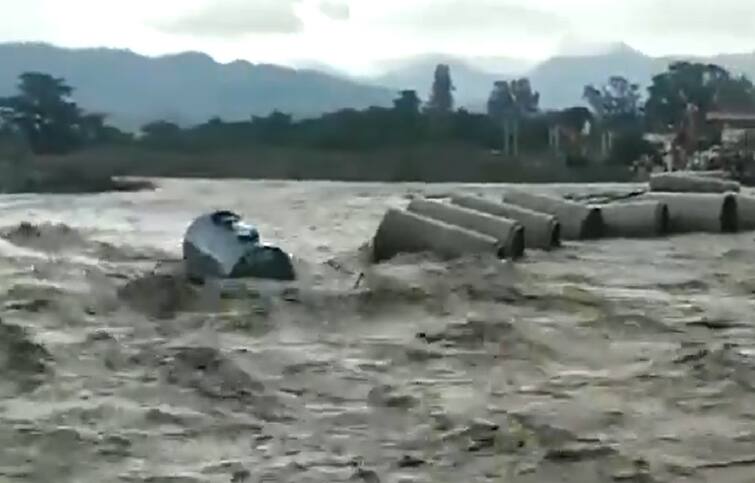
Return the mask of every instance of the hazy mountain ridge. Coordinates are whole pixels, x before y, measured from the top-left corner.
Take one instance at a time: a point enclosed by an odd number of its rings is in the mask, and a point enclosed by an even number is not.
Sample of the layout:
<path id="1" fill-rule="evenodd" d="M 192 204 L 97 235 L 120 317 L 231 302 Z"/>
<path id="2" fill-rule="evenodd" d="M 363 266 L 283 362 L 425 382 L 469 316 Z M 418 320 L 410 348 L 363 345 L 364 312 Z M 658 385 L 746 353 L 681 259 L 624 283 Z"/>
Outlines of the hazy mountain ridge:
<path id="1" fill-rule="evenodd" d="M 629 80 L 640 84 L 644 87 L 649 84 L 653 75 L 662 71 L 667 65 L 666 61 L 649 57 L 635 50 L 623 47 L 595 55 L 571 56 L 560 56 L 550 59 L 535 67 L 528 74 L 534 88 L 541 93 L 541 106 L 549 108 L 564 108 L 583 103 L 582 98 L 584 87 L 589 84 L 599 85 L 607 80 L 610 76 L 617 75 L 623 76 Z"/>
<path id="2" fill-rule="evenodd" d="M 450 64 L 455 90 L 456 105 L 477 110 L 483 109 L 494 82 L 520 76 L 529 76 L 535 89 L 541 93 L 541 108 L 560 108 L 581 104 L 585 84 L 600 84 L 612 75 L 621 75 L 646 87 L 654 74 L 661 72 L 674 60 L 685 59 L 719 64 L 733 71 L 755 78 L 755 53 L 723 54 L 711 57 L 677 56 L 653 58 L 622 44 L 592 55 L 558 56 L 530 67 L 526 61 L 502 57 L 463 57 L 433 54 L 383 62 L 380 75 L 357 77 L 314 63 L 318 68 L 297 69 L 267 64 L 254 64 L 244 61 L 221 64 L 205 54 L 192 52 L 156 57 L 147 57 L 125 50 L 97 48 L 85 49 L 66 49 L 39 43 L 0 43 L 0 96 L 14 93 L 18 75 L 25 71 L 36 70 L 63 77 L 76 89 L 75 98 L 87 110 L 107 113 L 114 124 L 134 130 L 150 120 L 165 119 L 184 124 L 200 123 L 216 116 L 229 120 L 247 119 L 252 115 L 265 115 L 276 109 L 298 117 L 313 116 L 342 108 L 364 108 L 372 105 L 390 106 L 399 89 L 414 89 L 425 100 L 430 92 L 435 66 L 439 63 Z"/>
<path id="3" fill-rule="evenodd" d="M 252 115 L 265 115 L 276 109 L 299 116 L 309 116 L 346 107 L 363 108 L 372 105 L 390 105 L 396 93 L 384 88 L 359 84 L 351 80 L 311 70 L 298 70 L 286 67 L 240 61 L 220 65 L 207 55 L 193 52 L 157 57 L 147 57 L 125 50 L 103 49 L 63 49 L 44 44 L 0 44 L 0 96 L 14 93 L 18 75 L 26 71 L 41 71 L 65 78 L 75 89 L 75 99 L 86 109 L 107 113 L 115 124 L 133 129 L 150 120 L 165 119 L 185 124 L 200 123 L 216 115 L 228 120 L 248 119 Z"/>
<path id="4" fill-rule="evenodd" d="M 653 76 L 665 70 L 670 63 L 676 60 L 687 60 L 718 64 L 738 74 L 743 74 L 755 79 L 755 53 L 722 54 L 710 57 L 681 56 L 651 57 L 622 43 L 617 43 L 598 53 L 587 55 L 560 55 L 537 64 L 526 70 L 499 70 L 495 72 L 483 70 L 464 58 L 448 56 L 426 56 L 395 67 L 387 73 L 377 77 L 373 81 L 391 87 L 402 85 L 417 89 L 423 98 L 429 92 L 435 65 L 428 59 L 433 59 L 447 63 L 451 66 L 452 77 L 457 88 L 455 93 L 457 104 L 478 109 L 484 105 L 495 81 L 522 76 L 529 77 L 534 88 L 541 93 L 541 106 L 545 108 L 562 108 L 582 104 L 583 87 L 588 84 L 601 84 L 613 75 L 621 75 L 645 88 L 649 85 Z"/>

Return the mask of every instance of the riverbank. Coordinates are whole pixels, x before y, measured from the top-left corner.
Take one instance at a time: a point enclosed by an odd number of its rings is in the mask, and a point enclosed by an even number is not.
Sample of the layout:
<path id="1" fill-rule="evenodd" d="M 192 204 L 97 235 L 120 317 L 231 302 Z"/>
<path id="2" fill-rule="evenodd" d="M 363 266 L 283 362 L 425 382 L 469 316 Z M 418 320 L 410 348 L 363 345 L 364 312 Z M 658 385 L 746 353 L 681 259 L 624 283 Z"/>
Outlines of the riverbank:
<path id="1" fill-rule="evenodd" d="M 11 194 L 31 193 L 52 194 L 100 193 L 113 191 L 120 192 L 130 192 L 155 189 L 154 183 L 144 180 L 126 179 L 107 172 L 109 169 L 91 169 L 73 162 L 48 163 L 28 160 L 23 163 L 0 163 L 0 193 Z"/>
<path id="2" fill-rule="evenodd" d="M 130 147 L 108 147 L 82 151 L 66 156 L 37 158 L 34 163 L 39 166 L 62 167 L 110 176 L 215 178 L 354 181 L 375 182 L 429 182 L 494 183 L 499 182 L 528 183 L 597 182 L 621 182 L 631 180 L 633 174 L 627 167 L 602 163 L 568 167 L 564 161 L 546 153 L 524 155 L 519 158 L 509 158 L 493 152 L 458 145 L 437 147 L 428 146 L 358 152 L 311 150 L 288 148 L 262 147 L 245 150 L 194 152 L 181 152 Z"/>

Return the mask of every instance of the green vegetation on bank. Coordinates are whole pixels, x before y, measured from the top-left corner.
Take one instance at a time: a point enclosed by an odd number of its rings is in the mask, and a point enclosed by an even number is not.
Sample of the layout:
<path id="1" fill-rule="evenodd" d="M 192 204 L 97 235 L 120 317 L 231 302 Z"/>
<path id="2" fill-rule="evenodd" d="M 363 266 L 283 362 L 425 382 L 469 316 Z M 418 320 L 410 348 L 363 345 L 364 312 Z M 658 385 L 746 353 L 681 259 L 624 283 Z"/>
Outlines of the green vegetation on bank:
<path id="1" fill-rule="evenodd" d="M 395 181 L 617 181 L 629 178 L 628 165 L 653 149 L 641 138 L 646 131 L 673 132 L 689 117 L 690 105 L 701 120 L 712 109 L 746 110 L 755 108 L 755 90 L 749 79 L 734 76 L 718 66 L 680 62 L 671 64 L 667 71 L 654 77 L 644 102 L 638 86 L 621 77 L 610 77 L 604 85 L 584 87 L 585 105 L 558 111 L 543 111 L 539 105 L 540 96 L 525 78 L 493 84 L 485 114 L 454 108 L 454 87 L 449 66 L 438 65 L 426 103 L 412 90 L 399 91 L 391 108 L 346 109 L 310 119 L 296 120 L 282 111 L 240 122 L 226 122 L 218 117 L 190 128 L 159 120 L 146 124 L 138 134 L 123 132 L 107 124 L 106 114 L 85 112 L 74 101 L 74 89 L 63 79 L 36 71 L 20 75 L 17 95 L 0 99 L 0 157 L 11 174 L 4 177 L 5 191 L 74 190 L 77 182 L 89 186 L 88 190 L 115 189 L 111 175 L 234 177 Z M 701 143 L 715 143 L 720 135 L 702 123 Z"/>

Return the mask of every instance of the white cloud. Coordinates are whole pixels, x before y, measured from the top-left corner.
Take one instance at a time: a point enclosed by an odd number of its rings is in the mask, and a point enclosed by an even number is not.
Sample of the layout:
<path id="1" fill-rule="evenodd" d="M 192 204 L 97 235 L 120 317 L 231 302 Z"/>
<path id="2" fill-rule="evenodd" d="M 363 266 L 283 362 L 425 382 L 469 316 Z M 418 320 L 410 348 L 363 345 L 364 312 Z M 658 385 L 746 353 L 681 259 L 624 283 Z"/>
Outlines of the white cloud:
<path id="1" fill-rule="evenodd" d="M 500 0 L 425 0 L 406 3 L 407 7 L 403 15 L 395 17 L 392 21 L 397 25 L 420 32 L 430 32 L 434 34 L 467 33 L 484 31 L 505 33 L 510 32 L 549 35 L 568 28 L 568 21 L 560 15 L 547 10 L 529 6 L 524 2 Z"/>
<path id="2" fill-rule="evenodd" d="M 205 37 L 231 38 L 251 34 L 287 34 L 299 32 L 303 27 L 303 23 L 297 14 L 296 7 L 298 0 L 214 0 L 196 10 L 176 19 L 162 24 L 161 29 L 166 32 Z"/>
<path id="3" fill-rule="evenodd" d="M 341 1 L 331 0 L 322 0 L 319 4 L 319 8 L 320 12 L 334 20 L 349 20 L 351 13 L 349 4 L 342 0 Z"/>
<path id="4" fill-rule="evenodd" d="M 426 53 L 447 53 L 468 55 L 505 56 L 540 59 L 556 52 L 560 47 L 622 41 L 651 54 L 683 53 L 704 55 L 724 51 L 755 50 L 755 2 L 744 0 L 541 0 L 128 0 L 24 0 L 0 0 L 0 6 L 9 20 L 0 30 L 0 40 L 41 40 L 69 46 L 105 46 L 129 48 L 148 54 L 200 49 L 224 61 L 242 57 L 255 61 L 280 62 L 305 58 L 334 63 L 344 68 L 366 69 L 377 60 Z"/>
<path id="5" fill-rule="evenodd" d="M 610 42 L 623 41 L 652 55 L 665 55 L 671 53 L 706 55 L 724 51 L 751 51 L 755 46 L 755 2 L 742 0 L 530 0 L 531 4 L 557 12 L 569 18 L 573 35 Z"/>
<path id="6" fill-rule="evenodd" d="M 678 36 L 693 34 L 702 36 L 735 35 L 751 37 L 755 29 L 755 3 L 745 0 L 688 1 L 680 0 L 664 0 L 660 2 L 653 0 L 634 0 L 626 6 L 630 14 L 628 19 L 631 25 L 648 33 Z"/>

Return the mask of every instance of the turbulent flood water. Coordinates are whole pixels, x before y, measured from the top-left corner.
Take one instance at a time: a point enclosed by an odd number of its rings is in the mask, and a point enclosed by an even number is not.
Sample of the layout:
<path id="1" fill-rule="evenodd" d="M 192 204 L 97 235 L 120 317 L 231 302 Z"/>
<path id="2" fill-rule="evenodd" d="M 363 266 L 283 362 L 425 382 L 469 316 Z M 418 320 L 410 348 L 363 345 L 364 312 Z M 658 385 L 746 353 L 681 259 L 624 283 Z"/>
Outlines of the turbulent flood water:
<path id="1" fill-rule="evenodd" d="M 387 207 L 404 206 L 413 194 L 440 196 L 456 190 L 497 196 L 502 186 L 405 185 L 165 180 L 156 192 L 83 196 L 8 196 L 0 198 L 0 308 L 0 481 L 5 482 L 450 482 L 751 482 L 755 473 L 755 234 L 681 236 L 649 241 L 608 240 L 570 244 L 552 253 L 530 251 L 527 258 L 514 264 L 476 258 L 443 263 L 424 256 L 407 256 L 381 266 L 365 267 L 360 263 L 360 247 L 371 238 Z M 195 215 L 217 208 L 236 210 L 258 226 L 262 237 L 296 254 L 303 279 L 288 286 L 257 282 L 193 287 L 173 274 L 184 229 Z M 532 189 L 577 193 L 635 189 L 635 186 L 540 186 Z"/>

